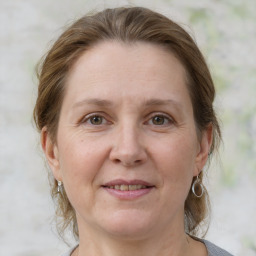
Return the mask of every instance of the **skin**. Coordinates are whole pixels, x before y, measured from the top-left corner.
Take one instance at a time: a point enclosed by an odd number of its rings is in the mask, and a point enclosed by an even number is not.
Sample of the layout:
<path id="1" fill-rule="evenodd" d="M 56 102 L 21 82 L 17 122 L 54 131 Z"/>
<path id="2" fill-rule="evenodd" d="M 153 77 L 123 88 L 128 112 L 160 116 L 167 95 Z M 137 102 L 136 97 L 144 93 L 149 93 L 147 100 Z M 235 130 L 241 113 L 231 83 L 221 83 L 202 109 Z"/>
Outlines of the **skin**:
<path id="1" fill-rule="evenodd" d="M 70 201 L 76 212 L 79 230 L 80 244 L 74 255 L 177 255 L 207 255 L 204 245 L 187 236 L 184 231 L 184 204 L 193 179 L 202 169 L 206 162 L 212 139 L 212 131 L 211 126 L 203 132 L 199 140 L 193 115 L 193 108 L 186 84 L 184 67 L 172 54 L 161 47 L 147 43 L 137 43 L 130 45 L 111 41 L 99 43 L 82 55 L 74 65 L 68 78 L 66 92 L 61 110 L 57 135 L 57 143 L 52 143 L 46 127 L 42 130 L 42 145 L 49 164 L 56 179 L 62 181 Z M 114 179 L 132 180 L 137 179 L 146 181 L 155 186 L 146 195 L 130 200 L 124 200 L 111 195 L 101 186 Z"/>

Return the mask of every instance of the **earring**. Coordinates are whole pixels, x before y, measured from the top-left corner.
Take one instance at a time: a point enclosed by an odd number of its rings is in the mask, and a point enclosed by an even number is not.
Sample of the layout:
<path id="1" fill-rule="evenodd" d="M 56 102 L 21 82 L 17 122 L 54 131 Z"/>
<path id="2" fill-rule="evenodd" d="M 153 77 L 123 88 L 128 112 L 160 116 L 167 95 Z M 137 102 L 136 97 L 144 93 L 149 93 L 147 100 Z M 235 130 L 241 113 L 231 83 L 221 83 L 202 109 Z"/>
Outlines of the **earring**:
<path id="1" fill-rule="evenodd" d="M 62 182 L 61 181 L 57 181 L 58 185 L 57 192 L 60 193 L 62 189 Z"/>
<path id="2" fill-rule="evenodd" d="M 204 186 L 203 186 L 199 177 L 199 175 L 197 175 L 197 177 L 195 181 L 193 182 L 192 189 L 193 194 L 198 198 L 201 198 L 203 196 L 204 192 Z M 199 194 L 197 194 L 195 190 L 196 188 L 196 186 L 200 186 L 201 193 Z"/>

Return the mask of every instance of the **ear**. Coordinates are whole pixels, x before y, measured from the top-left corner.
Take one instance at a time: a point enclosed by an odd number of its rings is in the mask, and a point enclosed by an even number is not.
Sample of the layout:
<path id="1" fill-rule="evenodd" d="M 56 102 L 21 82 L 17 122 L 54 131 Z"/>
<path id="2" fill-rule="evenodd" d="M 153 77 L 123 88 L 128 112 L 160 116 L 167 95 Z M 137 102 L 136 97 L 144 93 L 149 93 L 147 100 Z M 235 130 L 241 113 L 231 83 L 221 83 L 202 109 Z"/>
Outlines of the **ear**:
<path id="1" fill-rule="evenodd" d="M 62 181 L 61 173 L 60 169 L 59 154 L 57 144 L 53 142 L 49 133 L 47 129 L 47 127 L 43 127 L 43 128 L 41 132 L 41 145 L 45 155 L 48 163 L 51 169 L 56 180 Z"/>
<path id="2" fill-rule="evenodd" d="M 207 161 L 211 147 L 212 144 L 213 132 L 212 124 L 209 124 L 207 128 L 202 132 L 201 139 L 199 146 L 199 149 L 196 158 L 196 167 L 194 172 L 194 176 L 197 176 L 201 171 L 205 165 Z"/>

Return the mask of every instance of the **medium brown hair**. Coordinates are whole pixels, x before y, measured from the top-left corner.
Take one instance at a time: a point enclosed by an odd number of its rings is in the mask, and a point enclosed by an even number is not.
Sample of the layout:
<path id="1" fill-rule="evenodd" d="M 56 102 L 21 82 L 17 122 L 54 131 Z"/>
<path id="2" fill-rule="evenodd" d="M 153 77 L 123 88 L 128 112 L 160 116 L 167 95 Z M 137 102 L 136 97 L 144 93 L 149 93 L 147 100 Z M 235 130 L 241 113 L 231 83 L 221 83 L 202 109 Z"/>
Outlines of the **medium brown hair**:
<path id="1" fill-rule="evenodd" d="M 81 18 L 71 25 L 57 40 L 41 63 L 38 69 L 38 77 L 39 81 L 38 92 L 38 96 L 34 110 L 34 120 L 39 130 L 46 126 L 53 142 L 56 142 L 56 138 L 59 116 L 65 91 L 67 77 L 71 68 L 79 57 L 88 49 L 98 43 L 103 41 L 112 40 L 130 44 L 134 42 L 148 42 L 154 44 L 163 46 L 169 51 L 175 55 L 183 65 L 186 71 L 186 80 L 193 107 L 195 121 L 199 138 L 202 132 L 208 128 L 210 123 L 213 128 L 213 142 L 211 146 L 211 154 L 216 150 L 221 138 L 221 134 L 218 122 L 213 107 L 213 103 L 215 96 L 215 88 L 208 68 L 203 56 L 195 43 L 189 34 L 180 26 L 168 18 L 160 14 L 145 8 L 137 7 L 126 8 L 107 9 L 92 15 L 87 15 Z M 205 188 L 205 194 L 200 198 L 195 197 L 191 191 L 189 193 L 185 203 L 185 214 L 184 219 L 186 232 L 192 235 L 198 235 L 200 230 L 199 227 L 207 218 L 210 206 L 208 194 Z M 57 183 L 51 175 L 51 188 L 53 200 L 56 200 L 56 214 L 63 220 L 58 223 L 58 229 L 61 235 L 69 225 L 73 226 L 73 233 L 77 239 L 79 237 L 75 212 L 69 201 L 64 189 L 61 193 L 57 194 Z M 203 173 L 201 171 L 200 178 L 202 180 Z"/>

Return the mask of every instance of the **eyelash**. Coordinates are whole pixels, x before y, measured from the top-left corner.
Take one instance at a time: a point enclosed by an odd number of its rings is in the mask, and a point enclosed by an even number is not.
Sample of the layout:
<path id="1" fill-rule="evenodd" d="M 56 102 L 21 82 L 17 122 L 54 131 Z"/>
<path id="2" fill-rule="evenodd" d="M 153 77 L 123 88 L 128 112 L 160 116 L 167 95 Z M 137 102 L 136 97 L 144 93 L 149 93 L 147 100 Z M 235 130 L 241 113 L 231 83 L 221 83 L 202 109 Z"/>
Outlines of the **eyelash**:
<path id="1" fill-rule="evenodd" d="M 160 127 L 161 126 L 166 126 L 174 123 L 174 120 L 170 117 L 161 113 L 153 113 L 149 116 L 151 117 L 143 124 L 149 124 L 151 125 Z M 108 123 L 110 124 L 111 122 L 106 119 L 102 113 L 92 113 L 82 118 L 82 120 L 78 123 L 85 124 L 89 122 L 89 125 L 94 126 L 99 126 L 104 125 Z M 162 124 L 154 124 L 153 122 L 153 118 L 163 118 L 164 123 Z M 102 122 L 103 123 L 97 124 L 93 124 L 91 121 L 93 120 L 91 119 L 96 117 L 101 118 Z"/>
<path id="2" fill-rule="evenodd" d="M 164 126 L 174 123 L 174 120 L 170 117 L 167 115 L 162 114 L 158 113 L 153 113 L 155 114 L 152 114 L 150 118 L 146 123 L 149 123 L 150 121 L 153 122 L 153 118 L 163 118 L 164 120 L 163 119 L 164 123 L 162 124 L 153 124 L 152 122 L 152 125 L 157 126 Z"/>
<path id="3" fill-rule="evenodd" d="M 91 114 L 90 114 L 82 118 L 82 120 L 78 123 L 86 124 L 84 123 L 91 122 L 88 124 L 94 126 L 98 126 L 102 125 L 102 123 L 97 125 L 91 123 L 92 118 L 98 117 L 99 118 L 100 118 L 107 123 L 108 122 L 106 118 L 105 118 L 103 114 L 99 113 L 93 113 Z"/>

